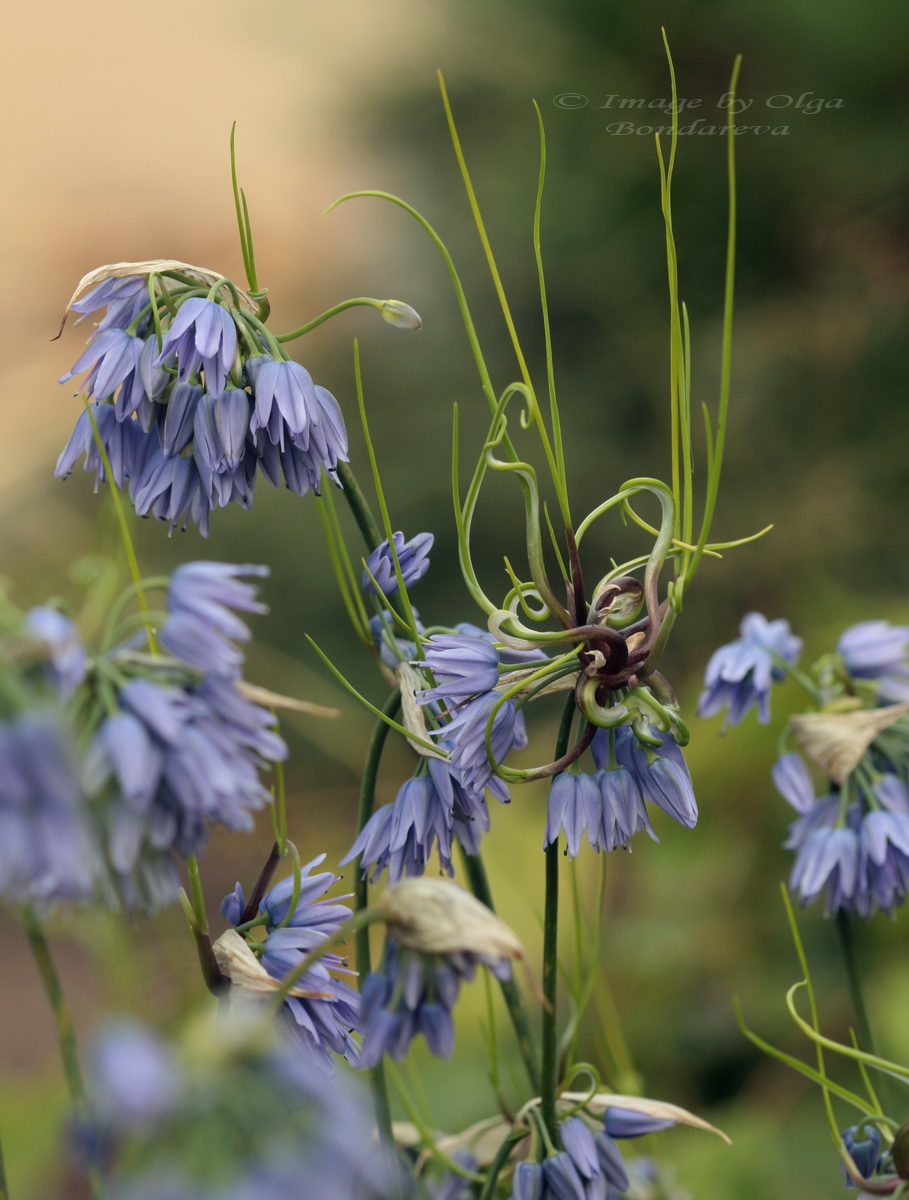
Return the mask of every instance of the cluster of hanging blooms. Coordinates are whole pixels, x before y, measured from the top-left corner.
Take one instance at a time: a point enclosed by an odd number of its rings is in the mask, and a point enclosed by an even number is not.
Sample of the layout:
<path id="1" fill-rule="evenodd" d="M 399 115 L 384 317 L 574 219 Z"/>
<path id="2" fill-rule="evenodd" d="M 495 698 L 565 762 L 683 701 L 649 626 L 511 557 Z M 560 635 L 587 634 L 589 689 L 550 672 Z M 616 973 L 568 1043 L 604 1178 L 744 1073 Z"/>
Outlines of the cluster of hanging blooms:
<path id="1" fill-rule="evenodd" d="M 232 983 L 230 996 L 235 1001 L 245 996 L 258 1001 L 274 990 L 269 981 L 283 981 L 320 943 L 333 936 L 353 915 L 349 907 L 323 896 L 337 881 L 337 876 L 327 871 L 312 874 L 312 869 L 325 861 L 324 853 L 301 868 L 298 876 L 288 877 L 267 891 L 250 919 L 254 932 L 264 933 L 264 939 L 251 935 L 242 942 L 234 935 L 215 944 L 215 952 Z M 349 984 L 334 977 L 339 973 L 352 975 L 343 958 L 329 951 L 313 962 L 284 1001 L 285 1028 L 292 1042 L 317 1066 L 332 1072 L 335 1054 L 355 1063 L 359 1052 L 351 1031 L 359 1028 L 360 996 Z M 243 922 L 246 904 L 240 883 L 221 905 L 222 915 L 235 927 Z"/>
<path id="2" fill-rule="evenodd" d="M 274 1040 L 262 1015 L 246 1010 L 195 1022 L 179 1043 L 170 1044 L 143 1025 L 121 1020 L 101 1029 L 90 1051 L 89 1107 L 74 1133 L 90 1158 L 126 1164 L 109 1174 L 104 1194 L 115 1200 L 282 1200 L 301 1195 L 301 1181 L 305 1181 L 306 1194 L 348 1200 L 390 1200 L 400 1194 L 387 1158 L 371 1136 L 371 1123 L 364 1096 L 345 1079 L 328 1080 L 311 1059 L 286 1053 Z"/>
<path id="3" fill-rule="evenodd" d="M 719 486 L 727 394 L 708 418 L 704 503 L 693 489 L 684 313 L 673 298 L 672 484 L 632 477 L 577 525 L 573 518 L 547 338 L 549 417 L 543 416 L 527 370 L 496 396 L 457 277 L 451 271 L 491 412 L 489 430 L 463 498 L 457 432 L 453 473 L 459 563 L 483 624 L 424 625 L 408 594 L 428 572 L 434 535 L 392 532 L 371 445 L 370 456 L 386 534 L 384 542 L 350 467 L 342 408 L 287 352 L 286 346 L 347 306 L 369 304 L 397 328 L 419 329 L 418 314 L 398 301 L 348 300 L 288 334 L 268 328 L 269 304 L 257 281 L 248 213 L 234 173 L 235 200 L 248 292 L 215 272 L 169 260 L 116 264 L 85 276 L 65 310 L 95 321 L 85 349 L 60 383 L 78 379 L 85 406 L 55 471 L 66 478 L 81 459 L 95 482 L 126 493 L 137 515 L 207 535 L 213 510 L 233 504 L 249 510 L 259 474 L 299 495 L 322 494 L 323 524 L 347 613 L 392 691 L 382 710 L 365 703 L 417 753 L 416 767 L 389 804 L 373 805 L 386 729 L 376 729 L 364 771 L 356 836 L 343 862 L 356 861 L 356 909 L 330 893 L 339 878 L 318 857 L 303 866 L 288 834 L 282 772 L 276 772 L 273 849 L 249 893 L 239 883 L 220 908 L 230 927 L 212 945 L 196 859 L 215 825 L 242 831 L 272 798 L 261 773 L 288 753 L 268 706 L 280 699 L 242 679 L 248 615 L 263 612 L 256 586 L 264 567 L 189 562 L 167 580 L 139 583 L 114 607 L 97 650 L 52 610 L 37 610 L 22 628 L 34 652 L 33 677 L 49 705 L 12 704 L 0 740 L 12 783 L 0 783 L 0 821 L 22 837 L 30 788 L 42 788 L 41 821 L 78 830 L 64 852 L 48 839 L 27 869 L 36 892 L 102 897 L 110 903 L 151 909 L 177 895 L 178 863 L 187 859 L 191 898 L 182 897 L 206 983 L 237 1019 L 264 1022 L 278 1050 L 267 1050 L 240 1026 L 197 1056 L 165 1047 L 146 1030 L 121 1030 L 96 1052 L 87 1157 L 112 1151 L 132 1172 L 104 1181 L 111 1200 L 240 1200 L 306 1194 L 375 1200 L 421 1193 L 437 1200 L 512 1194 L 513 1200 L 611 1200 L 635 1186 L 615 1141 L 697 1119 L 672 1106 L 599 1092 L 597 1068 L 583 1065 L 595 1087 L 584 1096 L 566 1090 L 581 1070 L 571 1036 L 557 1053 L 557 856 L 624 849 L 666 817 L 690 830 L 699 812 L 683 752 L 689 736 L 673 688 L 658 669 L 687 588 L 705 552 Z M 432 1053 L 447 1059 L 455 1041 L 453 1010 L 462 987 L 482 967 L 500 983 L 533 1093 L 516 1113 L 481 1123 L 501 1141 L 490 1157 L 475 1143 L 452 1146 L 443 1179 L 421 1178 L 421 1163 L 392 1180 L 397 1154 L 379 1063 L 404 1057 L 420 1035 Z M 543 988 L 537 986 L 518 937 L 495 913 L 480 855 L 493 801 L 507 805 L 517 783 L 548 783 Z M 753 619 L 739 652 L 715 659 L 703 712 L 729 705 L 735 722 L 756 701 L 764 719 L 770 682 L 800 649 L 783 622 L 767 628 Z M 520 485 L 525 514 L 519 551 L 504 558 L 508 589 L 501 600 L 486 593 L 472 561 L 471 528 L 485 476 L 504 471 Z M 592 575 L 580 542 L 592 524 L 610 511 L 645 531 L 645 553 Z M 529 703 L 556 695 L 564 702 L 557 743 L 523 766 Z M 338 1059 L 372 1072 L 381 1153 L 346 1097 Z M 551 495 L 543 495 L 536 469 L 519 457 L 507 426 L 516 403 L 522 432 L 539 434 Z M 340 486 L 368 548 L 359 572 L 325 481 Z M 544 1012 L 541 1055 L 512 968 L 517 960 Z M 20 890 L 23 870 L 0 841 L 0 888 Z M 430 873 L 433 859 L 450 878 L 460 853 L 473 893 Z M 385 925 L 384 950 L 372 970 L 367 926 Z M 361 980 L 355 992 L 346 944 L 355 936 Z M 150 610 L 147 591 L 166 590 L 166 612 Z M 271 887 L 276 864 L 289 858 L 292 873 Z M 378 901 L 368 889 L 383 874 L 389 887 Z M 658 528 L 637 506 L 659 506 Z M 575 995 L 577 1031 L 588 999 Z M 20 760 L 44 750 L 41 767 Z"/>
<path id="4" fill-rule="evenodd" d="M 10 705 L 0 726 L 0 891 L 23 898 L 64 900 L 98 898 L 116 906 L 155 908 L 177 898 L 177 860 L 201 851 L 214 824 L 241 831 L 252 828 L 252 814 L 271 799 L 259 776 L 263 768 L 287 756 L 271 712 L 251 698 L 242 677 L 243 656 L 238 644 L 250 636 L 239 614 L 265 611 L 247 577 L 262 577 L 266 568 L 210 562 L 184 563 L 165 581 L 167 610 L 153 643 L 147 632 L 135 633 L 135 615 L 109 630 L 103 647 L 95 653 L 84 644 L 74 623 L 53 607 L 34 608 L 4 634 L 0 664 Z"/>
<path id="5" fill-rule="evenodd" d="M 432 1054 L 448 1059 L 454 1046 L 453 1010 L 462 982 L 471 980 L 478 966 L 484 966 L 499 980 L 511 979 L 512 960 L 525 958 L 523 947 L 514 932 L 473 896 L 451 882 L 429 879 L 410 879 L 391 887 L 384 895 L 379 908 L 388 929 L 382 965 L 365 979 L 361 989 L 360 1027 L 364 1040 L 359 1065 L 373 1067 L 386 1055 L 397 1060 L 404 1058 L 414 1038 L 422 1034 Z"/>
<path id="6" fill-rule="evenodd" d="M 387 869 L 389 882 L 422 874 L 434 851 L 447 874 L 453 875 L 452 852 L 457 841 L 474 856 L 489 825 L 487 793 L 506 803 L 511 795 L 498 770 L 512 751 L 528 745 L 521 696 L 511 697 L 512 686 L 542 665 L 544 676 L 549 661 L 543 649 L 513 637 L 504 641 L 468 622 L 431 635 L 416 619 L 412 638 L 402 637 L 386 602 L 398 592 L 398 570 L 406 588 L 425 575 L 433 536 L 425 532 L 409 540 L 397 532 L 370 555 L 363 573 L 363 590 L 378 597 L 369 626 L 382 661 L 417 704 L 413 726 L 432 740 L 439 753 L 422 753 L 416 776 L 405 781 L 394 801 L 375 810 L 343 861 L 357 860 L 373 881 Z M 664 705 L 646 689 L 634 690 L 630 702 L 604 709 L 593 701 L 602 724 L 590 725 L 582 749 L 589 745 L 597 768 L 595 774 L 559 772 L 551 783 L 545 847 L 565 834 L 567 855 L 576 857 L 584 833 L 594 850 L 624 848 L 635 833 L 645 830 L 657 841 L 644 802 L 649 801 L 689 829 L 697 822 L 697 808 L 690 776 L 678 743 L 688 739 L 670 692 Z M 603 608 L 616 607 L 627 616 L 626 598 L 639 601 L 642 590 L 635 580 L 627 579 L 606 590 Z M 612 645 L 615 665 L 628 659 L 621 635 L 598 625 L 588 632 Z M 589 692 L 589 675 L 576 673 L 571 680 Z"/>
<path id="7" fill-rule="evenodd" d="M 747 711 L 746 695 L 756 699 L 762 719 L 768 717 L 771 681 L 789 674 L 807 690 L 813 710 L 790 718 L 789 729 L 801 748 L 783 754 L 773 768 L 774 785 L 797 813 L 785 845 L 796 853 L 789 881 L 791 892 L 808 905 L 825 893 L 826 913 L 854 913 L 867 918 L 879 909 L 892 915 L 909 890 L 909 628 L 878 620 L 859 623 L 842 633 L 835 652 L 824 656 L 806 673 L 795 669 L 801 644 L 784 621 L 769 622 L 753 613 L 743 623 L 743 641 L 719 649 L 712 658 L 700 711 L 713 713 L 718 710 L 717 697 L 726 696 L 729 722 L 736 724 Z M 809 762 L 820 770 L 826 782 L 819 796 Z"/>
<path id="8" fill-rule="evenodd" d="M 211 511 L 231 503 L 250 508 L 258 471 L 275 487 L 282 481 L 297 495 L 320 491 L 322 474 L 337 483 L 337 464 L 347 461 L 347 436 L 340 408 L 330 392 L 316 384 L 303 366 L 290 359 L 259 317 L 259 306 L 227 280 L 185 264 L 126 264 L 92 273 L 94 278 L 116 269 L 71 302 L 69 309 L 83 317 L 105 310 L 88 339 L 88 346 L 61 383 L 84 373 L 81 390 L 89 402 L 57 464 L 56 475 L 66 477 L 81 456 L 98 484 L 107 478 L 98 442 L 103 445 L 115 486 L 126 489 L 137 513 L 167 522 L 171 530 L 194 522 L 207 535 Z"/>

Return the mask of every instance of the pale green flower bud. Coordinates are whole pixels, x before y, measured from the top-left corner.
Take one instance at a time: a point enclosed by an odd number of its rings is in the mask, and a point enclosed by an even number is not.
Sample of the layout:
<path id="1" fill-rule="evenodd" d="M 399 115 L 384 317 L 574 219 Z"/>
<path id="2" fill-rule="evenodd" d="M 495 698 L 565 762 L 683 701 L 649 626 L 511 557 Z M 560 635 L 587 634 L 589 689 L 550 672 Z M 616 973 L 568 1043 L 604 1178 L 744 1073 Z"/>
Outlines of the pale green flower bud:
<path id="1" fill-rule="evenodd" d="M 404 330 L 419 330 L 422 326 L 422 321 L 418 313 L 410 306 L 400 301 L 390 299 L 383 302 L 380 309 L 381 317 L 395 327 Z"/>

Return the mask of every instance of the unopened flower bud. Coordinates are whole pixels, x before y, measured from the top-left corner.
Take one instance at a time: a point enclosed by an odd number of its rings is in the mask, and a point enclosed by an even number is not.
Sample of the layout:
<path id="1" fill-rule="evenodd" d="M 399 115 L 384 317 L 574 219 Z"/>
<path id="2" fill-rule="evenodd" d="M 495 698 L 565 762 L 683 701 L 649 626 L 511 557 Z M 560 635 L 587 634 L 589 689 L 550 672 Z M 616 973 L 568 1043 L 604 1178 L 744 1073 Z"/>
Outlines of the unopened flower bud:
<path id="1" fill-rule="evenodd" d="M 390 299 L 383 302 L 379 311 L 384 320 L 397 328 L 405 330 L 419 330 L 422 326 L 422 321 L 418 313 L 410 306 L 400 301 Z"/>
<path id="2" fill-rule="evenodd" d="M 514 932 L 487 907 L 458 885 L 442 879 L 420 877 L 407 879 L 388 889 L 379 904 L 388 926 L 390 936 L 400 945 L 427 955 L 471 953 L 485 957 L 507 959 L 525 959 L 524 948 Z"/>

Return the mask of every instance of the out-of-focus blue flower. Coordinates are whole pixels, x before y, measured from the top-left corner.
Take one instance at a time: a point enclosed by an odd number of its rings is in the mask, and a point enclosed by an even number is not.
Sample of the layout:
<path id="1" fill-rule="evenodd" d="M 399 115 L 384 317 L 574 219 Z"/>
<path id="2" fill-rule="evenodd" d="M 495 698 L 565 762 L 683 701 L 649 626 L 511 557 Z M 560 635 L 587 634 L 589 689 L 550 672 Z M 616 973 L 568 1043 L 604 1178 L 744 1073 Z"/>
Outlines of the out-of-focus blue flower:
<path id="1" fill-rule="evenodd" d="M 837 642 L 837 649 L 849 674 L 856 678 L 879 680 L 878 701 L 885 704 L 909 701 L 909 626 L 894 626 L 883 620 L 872 620 L 859 623 L 846 630 Z"/>
<path id="2" fill-rule="evenodd" d="M 323 896 L 338 880 L 331 871 L 311 875 L 312 868 L 321 864 L 326 856 L 322 854 L 301 868 L 300 893 L 292 913 L 288 914 L 294 886 L 293 876 L 286 879 L 271 888 L 259 905 L 259 912 L 267 918 L 266 939 L 260 962 L 272 977 L 280 981 L 296 968 L 306 954 L 335 933 L 352 914 L 349 908 Z M 292 1040 L 303 1052 L 306 1058 L 321 1069 L 332 1069 L 335 1053 L 355 1063 L 359 1051 L 351 1032 L 359 1026 L 360 997 L 353 988 L 336 978 L 332 972 L 353 974 L 342 957 L 329 952 L 314 963 L 298 981 L 299 988 L 325 994 L 320 998 L 288 996 L 284 1003 L 286 1026 Z M 221 907 L 222 914 L 235 925 L 244 909 L 243 889 L 237 884 L 234 892 L 225 897 Z"/>
<path id="3" fill-rule="evenodd" d="M 172 574 L 168 591 L 168 617 L 160 629 L 160 641 L 169 651 L 206 674 L 236 678 L 244 656 L 232 642 L 249 640 L 249 627 L 236 615 L 236 611 L 259 613 L 266 611 L 265 606 L 258 600 L 255 586 L 241 581 L 243 576 L 268 576 L 268 567 L 247 564 L 243 565 L 215 562 L 190 562 L 180 566 Z"/>
<path id="4" fill-rule="evenodd" d="M 115 1134 L 152 1127 L 173 1110 L 184 1085 L 175 1057 L 166 1043 L 144 1026 L 134 1021 L 122 1020 L 104 1026 L 91 1047 L 89 1058 L 89 1086 L 94 1117 Z"/>
<path id="5" fill-rule="evenodd" d="M 827 890 L 826 911 L 831 914 L 840 910 L 851 911 L 855 899 L 859 868 L 859 840 L 855 830 L 847 826 L 838 827 L 822 826 L 810 833 L 801 846 L 789 879 L 790 890 L 806 905 L 812 902 L 826 886 Z"/>
<path id="6" fill-rule="evenodd" d="M 267 1024 L 248 1011 L 197 1026 L 173 1050 L 139 1028 L 102 1035 L 107 1062 L 95 1078 L 90 1128 L 83 1132 L 106 1148 L 116 1165 L 105 1180 L 105 1194 L 113 1200 L 286 1200 L 302 1196 L 329 1197 L 333 1200 L 400 1200 L 403 1177 L 396 1179 L 387 1156 L 374 1141 L 365 1097 L 349 1078 L 329 1078 L 311 1060 L 275 1044 Z M 178 1086 L 170 1097 L 160 1068 L 166 1061 Z M 131 1043 L 136 1048 L 138 1075 L 131 1088 L 128 1055 Z M 129 1120 L 116 1108 L 121 1101 Z"/>
<path id="7" fill-rule="evenodd" d="M 157 364 L 169 366 L 176 363 L 178 382 L 189 382 L 197 375 L 201 367 L 204 372 L 206 390 L 214 396 L 223 392 L 227 375 L 233 368 L 237 345 L 237 330 L 233 319 L 224 307 L 214 301 L 199 297 L 192 297 L 182 303 L 172 323 L 164 334 Z"/>
<path id="8" fill-rule="evenodd" d="M 365 876 L 373 867 L 372 882 L 388 867 L 388 883 L 395 883 L 405 876 L 422 875 L 433 848 L 437 847 L 443 868 L 451 875 L 452 809 L 445 802 L 431 775 L 422 775 L 405 781 L 393 802 L 377 809 L 366 824 L 348 853 L 341 861 L 341 866 L 362 855 L 361 868 Z"/>
<path id="9" fill-rule="evenodd" d="M 43 644 L 48 653 L 47 674 L 61 699 L 68 700 L 84 679 L 86 672 L 87 654 L 75 624 L 58 611 L 44 606 L 30 609 L 24 620 L 24 630 L 30 637 Z"/>
<path id="10" fill-rule="evenodd" d="M 252 814 L 271 799 L 258 774 L 263 767 L 286 757 L 287 747 L 275 731 L 275 717 L 239 690 L 242 655 L 234 642 L 248 638 L 249 631 L 237 612 L 262 612 L 255 588 L 242 577 L 268 574 L 264 567 L 208 562 L 185 563 L 173 573 L 168 593 L 168 616 L 160 629 L 161 644 L 170 652 L 159 668 L 144 663 L 116 692 L 120 711 L 107 715 L 95 731 L 86 759 L 85 780 L 92 794 L 108 799 L 100 808 L 114 888 L 128 904 L 154 908 L 174 897 L 175 877 L 170 851 L 186 856 L 201 851 L 213 823 L 244 831 L 252 827 Z"/>
<path id="11" fill-rule="evenodd" d="M 810 772 L 804 760 L 798 753 L 790 752 L 778 759 L 772 770 L 773 782 L 780 793 L 798 813 L 805 815 L 812 810 L 816 802 L 815 789 Z"/>
<path id="12" fill-rule="evenodd" d="M 394 532 L 393 537 L 394 549 L 397 556 L 405 587 L 409 588 L 423 577 L 429 569 L 429 553 L 434 541 L 434 535 L 425 531 L 406 541 L 403 532 Z M 376 584 L 386 598 L 398 592 L 398 584 L 393 557 L 388 538 L 368 556 L 362 578 L 362 588 L 369 594 L 378 594 Z"/>
<path id="13" fill-rule="evenodd" d="M 792 824 L 784 847 L 797 852 L 790 878 L 790 889 L 807 905 L 827 887 L 826 912 L 845 911 L 868 917 L 878 910 L 892 914 L 909 893 L 909 789 L 903 779 L 890 771 L 876 776 L 869 788 L 864 782 L 851 778 L 844 793 L 831 792 L 816 798 L 812 777 L 802 757 L 793 751 L 780 758 L 773 769 L 774 784 L 799 815 Z"/>
<path id="14" fill-rule="evenodd" d="M 83 900 L 92 893 L 98 874 L 99 863 L 90 833 L 87 807 L 77 774 L 75 755 L 66 730 L 58 718 L 49 710 L 33 709 L 0 724 L 0 893 L 17 904 L 30 900 Z"/>
<path id="15" fill-rule="evenodd" d="M 442 955 L 424 955 L 410 949 L 399 947 L 389 933 L 381 968 L 368 976 L 361 989 L 360 1030 L 364 1038 L 358 1065 L 365 1068 L 375 1066 L 385 1054 L 398 1061 L 404 1057 L 413 1039 L 422 1033 L 431 1052 L 437 1057 L 448 1058 L 453 1048 L 454 1034 L 452 1011 L 457 1000 L 462 980 L 472 980 L 477 965 L 484 965 L 499 979 L 511 978 L 511 960 L 467 952 Z"/>
<path id="16" fill-rule="evenodd" d="M 843 1130 L 840 1136 L 844 1145 L 864 1179 L 870 1179 L 874 1173 L 880 1157 L 881 1138 L 878 1130 L 871 1124 L 860 1129 L 856 1125 Z M 841 1165 L 846 1181 L 846 1188 L 854 1188 L 858 1186 L 845 1171 L 845 1167 Z"/>
<path id="17" fill-rule="evenodd" d="M 705 687 L 698 702 L 698 714 L 703 717 L 713 716 L 728 705 L 727 722 L 738 725 L 753 704 L 758 705 L 758 720 L 765 725 L 770 719 L 769 698 L 772 681 L 783 679 L 784 673 L 776 663 L 777 658 L 794 665 L 798 661 L 803 642 L 793 635 L 788 622 L 782 618 L 769 622 L 760 613 L 747 614 L 740 626 L 741 638 L 716 650 L 709 661 L 705 675 Z"/>
<path id="18" fill-rule="evenodd" d="M 427 1183 L 427 1193 L 430 1200 L 474 1200 L 475 1192 L 469 1179 L 452 1170 L 446 1170 L 440 1180 Z M 456 1149 L 451 1156 L 452 1160 L 467 1171 L 477 1172 L 478 1164 L 474 1155 L 464 1147 Z"/>

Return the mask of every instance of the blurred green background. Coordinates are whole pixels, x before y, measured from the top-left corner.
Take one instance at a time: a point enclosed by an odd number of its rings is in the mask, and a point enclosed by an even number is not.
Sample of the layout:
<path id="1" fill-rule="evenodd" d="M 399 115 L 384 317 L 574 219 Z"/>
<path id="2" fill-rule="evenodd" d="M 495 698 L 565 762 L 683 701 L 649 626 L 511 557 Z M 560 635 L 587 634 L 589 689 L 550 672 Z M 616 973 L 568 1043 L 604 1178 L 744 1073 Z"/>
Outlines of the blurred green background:
<path id="1" fill-rule="evenodd" d="M 427 215 L 454 253 L 498 389 L 517 373 L 459 180 L 434 79 L 441 67 L 520 334 L 538 380 L 544 355 L 530 233 L 537 174 L 536 99 L 547 129 L 549 165 L 542 235 L 560 396 L 576 511 L 587 511 L 632 475 L 668 475 L 668 316 L 657 166 L 652 137 L 616 133 L 616 121 L 661 124 L 660 114 L 618 109 L 619 100 L 669 96 L 660 25 L 669 35 L 681 97 L 702 100 L 687 120 L 719 125 L 733 57 L 743 53 L 741 123 L 786 128 L 738 138 L 739 218 L 732 412 L 716 537 L 733 538 L 775 524 L 768 537 L 703 566 L 664 664 L 693 726 L 689 757 L 702 815 L 694 833 L 659 824 L 662 842 L 609 858 L 602 958 L 645 1093 L 688 1106 L 728 1131 L 733 1148 L 692 1130 L 669 1132 L 653 1145 L 695 1197 L 819 1200 L 841 1189 L 816 1089 L 754 1051 L 737 1031 L 730 997 L 739 993 L 752 1026 L 793 1053 L 809 1053 L 785 1014 L 784 991 L 799 976 L 777 887 L 791 864 L 781 845 L 789 814 L 768 783 L 777 727 L 799 696 L 779 691 L 770 732 L 750 721 L 727 735 L 693 715 L 701 673 L 715 644 L 732 639 L 746 610 L 790 618 L 811 662 L 855 619 L 909 620 L 905 514 L 909 492 L 904 360 L 909 272 L 906 214 L 909 9 L 878 0 L 620 3 L 572 0 L 311 3 L 274 0 L 254 10 L 233 0 L 160 1 L 153 10 L 101 0 L 65 8 L 41 0 L 10 15 L 2 207 L 3 303 L 4 571 L 22 605 L 77 590 L 68 575 L 75 559 L 118 550 L 110 511 L 79 471 L 64 485 L 50 476 L 79 406 L 54 380 L 77 358 L 83 339 L 71 328 L 48 344 L 78 277 L 101 263 L 169 256 L 241 274 L 229 196 L 227 132 L 237 118 L 240 170 L 252 210 L 261 279 L 272 289 L 274 329 L 291 328 L 351 294 L 400 297 L 424 316 L 420 335 L 396 333 L 363 310 L 348 313 L 299 342 L 298 357 L 340 400 L 349 420 L 354 468 L 366 474 L 354 405 L 351 339 L 359 336 L 370 419 L 395 528 L 436 532 L 433 568 L 414 597 L 427 623 L 474 619 L 457 568 L 447 480 L 452 403 L 460 404 L 465 449 L 482 439 L 486 414 L 446 273 L 430 242 L 402 212 L 376 200 L 355 200 L 326 218 L 319 214 L 338 194 L 364 186 L 398 193 Z M 342 708 L 341 721 L 291 723 L 293 835 L 305 856 L 347 849 L 368 719 L 332 682 L 302 639 L 307 631 L 377 700 L 383 685 L 362 669 L 325 563 L 315 505 L 261 487 L 253 513 L 220 512 L 209 542 L 147 522 L 136 530 L 143 568 L 156 574 L 191 556 L 270 563 L 269 618 L 257 621 L 249 674 L 265 684 Z M 41 1196 L 65 1184 L 49 1171 L 63 1101 L 52 1028 L 12 913 L 1 931 L 0 1116 L 14 1196 Z M 167 1028 L 204 996 L 176 913 L 117 929 L 102 920 L 60 919 L 55 942 L 83 1037 L 104 1014 L 127 1004 Z M 695 404 L 717 396 L 725 221 L 725 145 L 719 135 L 682 138 L 674 197 L 681 291 L 692 316 Z M 493 816 L 489 866 L 501 910 L 531 945 L 538 945 L 544 791 L 526 788 Z M 482 1054 L 483 988 L 463 1003 L 456 1056 L 449 1066 L 415 1055 L 433 1125 L 452 1131 L 492 1111 Z M 880 1044 L 891 1057 L 908 1056 L 906 916 L 863 924 L 859 949 Z M 801 922 L 830 1034 L 845 1036 L 850 1019 L 833 926 L 812 909 Z M 517 497 L 496 480 L 477 520 L 477 558 L 486 581 L 500 581 L 503 552 L 521 562 Z M 265 822 L 254 839 L 215 838 L 203 867 L 213 908 L 238 877 L 250 884 L 269 842 Z M 586 544 L 593 577 L 637 543 L 616 521 Z M 382 777 L 383 802 L 411 770 L 406 752 L 393 751 Z M 583 1051 L 596 1056 L 606 1017 L 595 1012 L 585 1026 Z M 590 908 L 597 867 L 582 855 L 579 885 Z M 554 715 L 541 711 L 534 729 L 548 746 Z"/>

